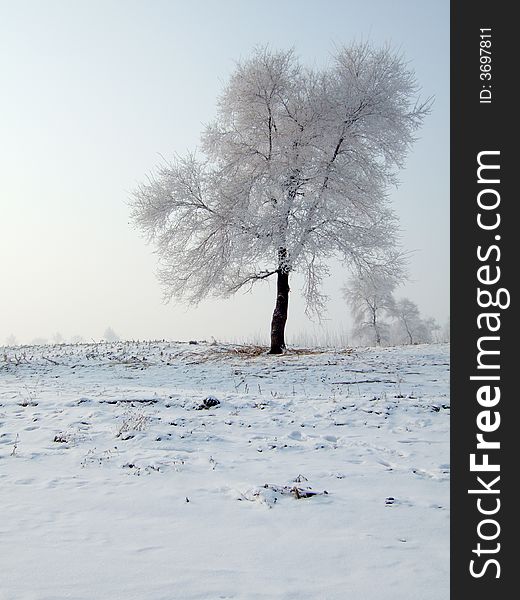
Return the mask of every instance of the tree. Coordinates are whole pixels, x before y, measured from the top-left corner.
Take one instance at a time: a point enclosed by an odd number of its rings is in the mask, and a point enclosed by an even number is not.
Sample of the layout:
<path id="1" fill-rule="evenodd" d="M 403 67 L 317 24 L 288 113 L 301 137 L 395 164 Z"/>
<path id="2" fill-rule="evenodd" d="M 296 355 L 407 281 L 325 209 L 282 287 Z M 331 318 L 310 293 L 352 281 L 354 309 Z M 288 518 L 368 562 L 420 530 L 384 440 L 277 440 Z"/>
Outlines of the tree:
<path id="1" fill-rule="evenodd" d="M 450 340 L 450 316 L 448 316 L 447 320 L 443 328 L 442 333 L 442 341 L 445 342 L 449 342 Z"/>
<path id="2" fill-rule="evenodd" d="M 440 340 L 439 331 L 441 331 L 441 327 L 438 323 L 435 318 L 431 317 L 427 317 L 423 319 L 423 333 L 423 343 L 432 342 L 439 342 Z"/>
<path id="3" fill-rule="evenodd" d="M 18 344 L 18 342 L 16 337 L 14 334 L 10 334 L 6 339 L 6 345 L 9 346 L 17 346 Z"/>
<path id="4" fill-rule="evenodd" d="M 407 298 L 403 298 L 395 302 L 392 312 L 392 316 L 396 319 L 394 331 L 397 342 L 413 344 L 416 343 L 428 343 L 432 341 L 433 337 L 433 332 L 440 328 L 434 318 L 430 318 L 423 319 L 420 314 L 417 304 Z"/>
<path id="5" fill-rule="evenodd" d="M 103 335 L 103 339 L 107 342 L 116 342 L 120 340 L 120 338 L 112 328 L 113 327 L 107 327 Z"/>
<path id="6" fill-rule="evenodd" d="M 225 297 L 276 275 L 277 295 L 271 326 L 271 354 L 281 353 L 285 347 L 284 333 L 288 309 L 290 272 L 301 272 L 304 277 L 303 291 L 309 312 L 321 316 L 326 299 L 320 290 L 323 279 L 329 274 L 327 262 L 337 256 L 348 265 L 369 268 L 387 261 L 397 242 L 397 221 L 386 195 L 414 139 L 413 134 L 429 110 L 429 101 L 420 104 L 415 98 L 418 89 L 414 75 L 403 59 L 386 48 L 374 49 L 365 43 L 338 50 L 330 67 L 319 71 L 303 68 L 292 51 L 278 52 L 258 48 L 249 59 L 239 62 L 218 103 L 217 119 L 206 128 L 202 138 L 202 159 L 191 153 L 165 164 L 132 194 L 132 221 L 155 246 L 160 259 L 159 277 L 167 300 L 176 299 L 196 304 L 209 295 Z"/>
<path id="7" fill-rule="evenodd" d="M 379 269 L 369 272 L 360 272 L 350 280 L 349 284 L 343 290 L 344 296 L 351 308 L 354 321 L 353 333 L 361 341 L 378 345 L 389 339 L 389 324 L 383 320 L 385 315 L 391 315 L 395 310 L 395 304 L 393 293 L 399 282 L 396 274 L 390 275 Z"/>
<path id="8" fill-rule="evenodd" d="M 59 332 L 57 332 L 52 336 L 53 343 L 58 345 L 63 343 L 64 341 L 63 335 Z"/>

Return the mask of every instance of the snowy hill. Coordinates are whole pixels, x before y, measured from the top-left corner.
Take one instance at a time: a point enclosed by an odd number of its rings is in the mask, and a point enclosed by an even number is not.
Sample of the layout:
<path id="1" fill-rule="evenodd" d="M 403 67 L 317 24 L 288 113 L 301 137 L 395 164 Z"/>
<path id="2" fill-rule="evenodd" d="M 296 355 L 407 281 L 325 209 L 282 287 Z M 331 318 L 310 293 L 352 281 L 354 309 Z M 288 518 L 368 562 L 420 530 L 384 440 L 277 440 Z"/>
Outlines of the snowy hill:
<path id="1" fill-rule="evenodd" d="M 449 547 L 449 345 L 439 345 L 336 351 L 295 351 L 273 358 L 255 347 L 160 342 L 5 347 L 0 350 L 0 600 L 105 600 L 278 599 L 403 599 L 440 600 L 448 597 Z"/>

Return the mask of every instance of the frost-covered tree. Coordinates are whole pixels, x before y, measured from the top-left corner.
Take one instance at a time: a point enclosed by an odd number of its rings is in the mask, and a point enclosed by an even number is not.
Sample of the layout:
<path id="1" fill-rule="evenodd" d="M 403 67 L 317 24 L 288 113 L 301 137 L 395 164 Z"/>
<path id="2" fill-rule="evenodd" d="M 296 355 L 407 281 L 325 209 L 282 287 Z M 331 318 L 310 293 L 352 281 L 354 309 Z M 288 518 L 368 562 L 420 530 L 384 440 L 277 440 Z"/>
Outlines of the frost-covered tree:
<path id="1" fill-rule="evenodd" d="M 343 293 L 351 310 L 354 323 L 353 334 L 359 340 L 366 343 L 379 345 L 389 340 L 389 323 L 384 319 L 395 311 L 395 301 L 393 295 L 394 290 L 400 282 L 398 276 L 398 268 L 391 273 L 377 269 L 367 272 L 360 272 L 348 282 L 347 286 L 343 287 Z"/>
<path id="2" fill-rule="evenodd" d="M 17 346 L 18 344 L 18 342 L 16 337 L 14 334 L 10 334 L 6 339 L 6 345 L 9 346 Z"/>
<path id="3" fill-rule="evenodd" d="M 424 333 L 424 342 L 437 342 L 441 341 L 441 335 L 439 332 L 441 331 L 441 327 L 434 317 L 427 317 L 423 319 Z"/>
<path id="4" fill-rule="evenodd" d="M 271 326 L 271 353 L 283 352 L 289 295 L 289 273 L 302 273 L 307 310 L 320 316 L 326 299 L 320 289 L 331 258 L 336 256 L 351 266 L 371 267 L 387 261 L 397 242 L 397 221 L 386 196 L 388 185 L 396 183 L 396 174 L 430 105 L 418 102 L 416 78 L 405 61 L 388 48 L 374 49 L 365 43 L 338 50 L 331 65 L 321 71 L 304 68 L 292 51 L 282 52 L 260 49 L 238 64 L 218 102 L 217 118 L 205 128 L 202 138 L 202 156 L 189 154 L 164 165 L 132 194 L 132 221 L 155 246 L 160 259 L 159 277 L 165 291 L 165 298 L 197 303 L 208 295 L 225 297 L 275 275 L 277 282 L 277 298 Z"/>
<path id="5" fill-rule="evenodd" d="M 434 318 L 422 318 L 417 304 L 407 298 L 403 298 L 395 302 L 394 308 L 391 312 L 395 320 L 394 327 L 394 337 L 398 343 L 407 343 L 411 344 L 418 343 L 428 343 L 432 341 L 434 332 L 438 330 L 439 326 Z"/>
<path id="6" fill-rule="evenodd" d="M 442 335 L 442 341 L 445 342 L 449 342 L 450 340 L 450 318 L 448 315 L 448 318 L 443 328 Z"/>
<path id="7" fill-rule="evenodd" d="M 62 344 L 64 341 L 63 335 L 59 332 L 57 332 L 52 336 L 52 340 L 54 344 Z"/>
<path id="8" fill-rule="evenodd" d="M 117 334 L 113 329 L 112 327 L 107 327 L 103 335 L 103 339 L 108 342 L 116 342 L 120 340 L 120 338 Z"/>

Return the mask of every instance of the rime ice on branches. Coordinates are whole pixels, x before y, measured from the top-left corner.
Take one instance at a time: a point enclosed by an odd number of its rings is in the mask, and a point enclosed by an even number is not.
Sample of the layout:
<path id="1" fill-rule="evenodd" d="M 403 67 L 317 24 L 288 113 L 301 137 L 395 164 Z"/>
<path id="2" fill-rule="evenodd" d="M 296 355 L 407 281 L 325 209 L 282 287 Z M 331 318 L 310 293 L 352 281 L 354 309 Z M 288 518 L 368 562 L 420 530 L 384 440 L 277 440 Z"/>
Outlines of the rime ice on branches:
<path id="1" fill-rule="evenodd" d="M 396 183 L 396 174 L 431 103 L 417 101 L 418 86 L 414 75 L 403 58 L 387 48 L 375 49 L 364 43 L 337 50 L 331 66 L 317 71 L 302 66 L 294 53 L 257 49 L 249 59 L 239 62 L 219 100 L 216 119 L 204 130 L 200 155 L 188 154 L 160 167 L 133 195 L 133 222 L 155 246 L 160 259 L 160 278 L 167 298 L 196 303 L 208 296 L 227 296 L 275 275 L 277 279 L 277 299 L 271 327 L 271 353 L 281 353 L 285 347 L 284 332 L 288 309 L 290 273 L 303 273 L 303 291 L 309 312 L 321 315 L 326 299 L 320 287 L 329 270 L 328 264 L 334 256 L 357 270 L 392 269 L 398 262 L 398 223 L 387 197 L 388 186 Z"/>

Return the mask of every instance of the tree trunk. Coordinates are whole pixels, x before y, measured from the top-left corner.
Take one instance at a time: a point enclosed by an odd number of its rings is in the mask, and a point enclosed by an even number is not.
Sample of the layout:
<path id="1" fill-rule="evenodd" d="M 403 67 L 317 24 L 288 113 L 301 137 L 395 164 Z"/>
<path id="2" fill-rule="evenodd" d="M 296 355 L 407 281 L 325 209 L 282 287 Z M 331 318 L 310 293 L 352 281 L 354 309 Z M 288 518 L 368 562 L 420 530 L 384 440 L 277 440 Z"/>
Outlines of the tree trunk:
<path id="1" fill-rule="evenodd" d="M 372 325 L 374 329 L 375 335 L 376 345 L 381 345 L 381 338 L 379 330 L 377 323 L 376 312 L 374 308 L 372 316 Z"/>
<path id="2" fill-rule="evenodd" d="M 270 354 L 281 354 L 286 347 L 284 334 L 288 310 L 289 290 L 289 272 L 287 268 L 281 267 L 277 272 L 277 295 L 276 304 L 271 323 L 271 345 Z"/>
<path id="3" fill-rule="evenodd" d="M 413 338 L 407 323 L 404 321 L 406 331 L 408 335 L 410 341 L 410 345 L 413 345 Z"/>

